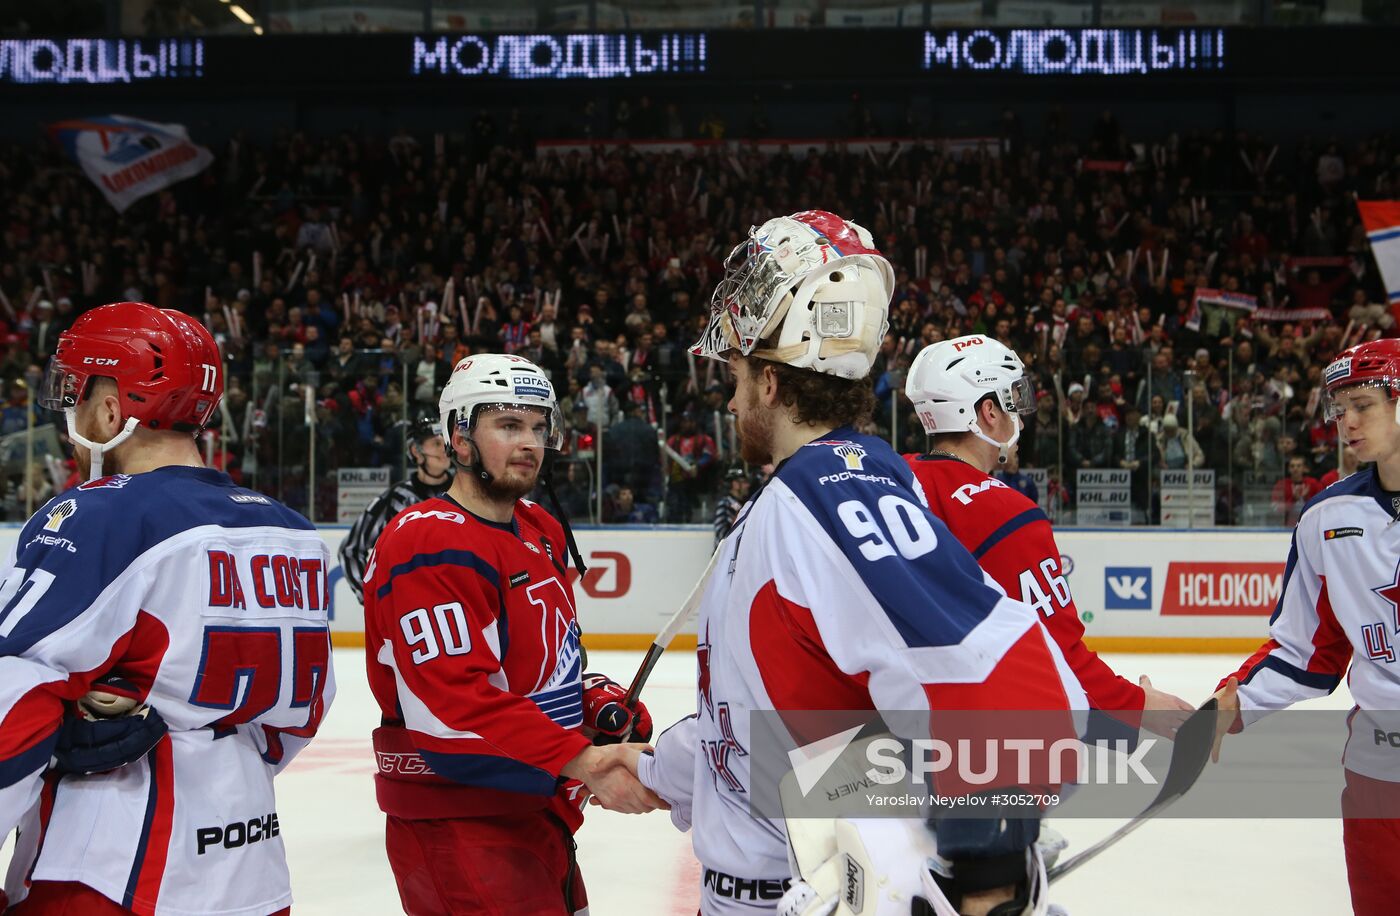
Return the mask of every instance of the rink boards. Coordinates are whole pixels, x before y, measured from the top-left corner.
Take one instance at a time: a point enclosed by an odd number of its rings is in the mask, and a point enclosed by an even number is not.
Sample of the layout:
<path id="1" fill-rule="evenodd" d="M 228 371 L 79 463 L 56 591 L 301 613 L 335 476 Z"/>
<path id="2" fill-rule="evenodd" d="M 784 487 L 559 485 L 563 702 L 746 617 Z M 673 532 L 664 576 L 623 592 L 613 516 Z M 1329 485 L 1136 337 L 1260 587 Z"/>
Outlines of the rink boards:
<path id="1" fill-rule="evenodd" d="M 1055 594 L 1054 576 L 1064 574 L 1084 623 L 1089 646 L 1102 651 L 1248 652 L 1267 636 L 1268 619 L 1277 602 L 1289 543 L 1289 532 L 1272 530 L 1065 529 L 1055 535 L 1062 552 L 1059 570 L 1029 569 L 1027 575 L 1046 596 Z M 577 538 L 589 569 L 581 579 L 571 570 L 587 646 L 596 649 L 644 649 L 682 602 L 705 567 L 714 539 L 709 528 L 683 526 L 631 527 L 576 528 Z M 333 629 L 337 645 L 360 645 L 363 640 L 363 611 L 335 563 L 331 572 Z M 347 527 L 326 525 L 320 529 L 334 559 Z M 14 547 L 19 528 L 0 528 L 0 542 L 7 554 Z M 681 636 L 676 644 L 694 646 L 694 636 Z"/>

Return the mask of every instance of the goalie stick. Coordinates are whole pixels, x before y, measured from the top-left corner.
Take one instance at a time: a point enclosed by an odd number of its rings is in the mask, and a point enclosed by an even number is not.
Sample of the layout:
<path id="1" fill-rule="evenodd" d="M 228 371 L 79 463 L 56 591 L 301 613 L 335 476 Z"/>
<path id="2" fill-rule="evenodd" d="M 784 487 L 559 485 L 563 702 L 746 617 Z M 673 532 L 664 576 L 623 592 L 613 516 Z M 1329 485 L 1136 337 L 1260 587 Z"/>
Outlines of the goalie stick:
<path id="1" fill-rule="evenodd" d="M 717 546 L 693 589 L 679 608 L 654 639 L 628 689 L 623 702 L 630 709 L 634 710 L 640 693 L 661 655 L 684 626 L 698 606 L 701 596 L 720 555 L 723 545 L 722 541 Z"/>
<path id="2" fill-rule="evenodd" d="M 1215 738 L 1217 703 L 1216 698 L 1210 698 L 1180 726 L 1177 733 L 1167 773 L 1156 797 L 1144 810 L 1123 826 L 1077 855 L 1048 870 L 1047 879 L 1052 883 L 1093 859 L 1158 814 L 1185 794 L 1195 783 L 1208 763 Z"/>

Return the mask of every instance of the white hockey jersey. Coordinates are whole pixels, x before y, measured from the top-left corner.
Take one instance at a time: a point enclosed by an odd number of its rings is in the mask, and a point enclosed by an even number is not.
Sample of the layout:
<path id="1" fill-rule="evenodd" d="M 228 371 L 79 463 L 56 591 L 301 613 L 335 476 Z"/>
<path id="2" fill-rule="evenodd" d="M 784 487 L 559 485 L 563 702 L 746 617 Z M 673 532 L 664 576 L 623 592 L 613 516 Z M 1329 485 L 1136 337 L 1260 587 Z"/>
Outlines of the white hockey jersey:
<path id="1" fill-rule="evenodd" d="M 1367 712 L 1400 710 L 1400 668 L 1396 644 L 1400 627 L 1400 507 L 1381 488 L 1373 467 L 1329 486 L 1306 506 L 1295 529 L 1283 577 L 1282 592 L 1270 622 L 1270 638 L 1237 671 L 1242 726 L 1299 701 L 1332 693 L 1345 675 L 1360 717 L 1353 720 L 1345 760 L 1347 768 L 1379 780 L 1400 781 L 1400 760 L 1388 744 L 1378 751 L 1366 720 Z M 1395 713 L 1387 712 L 1387 731 L 1395 728 Z"/>
<path id="2" fill-rule="evenodd" d="M 237 487 L 225 474 L 201 468 L 169 467 L 133 476 L 108 476 L 55 497 L 26 524 L 0 581 L 0 837 L 17 825 L 20 831 L 5 887 L 12 903 L 23 899 L 32 880 L 79 881 L 139 914 L 267 914 L 290 905 L 290 884 L 273 792 L 272 778 L 314 734 L 334 693 L 327 622 L 329 554 L 324 542 L 306 519 L 268 497 Z M 136 685 L 169 725 L 169 733 L 146 758 L 110 773 L 86 777 L 45 775 L 65 702 L 84 696 L 94 679 L 111 674 Z"/>
<path id="3" fill-rule="evenodd" d="M 754 710 L 868 710 L 1083 709 L 1087 700 L 1033 608 L 1006 597 L 929 509 L 907 464 L 882 440 L 840 429 L 797 450 L 749 503 L 724 545 L 700 604 L 696 713 L 657 736 L 655 755 L 642 757 L 641 780 L 673 805 L 672 818 L 681 827 L 692 821 L 694 851 L 702 866 L 702 914 L 772 912 L 791 878 L 784 824 L 750 815 L 750 712 Z"/>

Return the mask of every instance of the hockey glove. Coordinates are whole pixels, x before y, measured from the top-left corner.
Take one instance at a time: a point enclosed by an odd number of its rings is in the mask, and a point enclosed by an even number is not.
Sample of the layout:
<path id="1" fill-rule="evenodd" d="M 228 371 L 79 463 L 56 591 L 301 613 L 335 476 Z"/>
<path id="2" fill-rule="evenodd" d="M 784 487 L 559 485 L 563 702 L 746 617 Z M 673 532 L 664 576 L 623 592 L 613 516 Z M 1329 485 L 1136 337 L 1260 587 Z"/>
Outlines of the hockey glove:
<path id="1" fill-rule="evenodd" d="M 110 691 L 100 682 L 64 717 L 53 754 L 52 768 L 61 774 L 90 775 L 108 772 L 144 758 L 168 732 L 167 724 L 155 709 L 131 699 L 124 683 L 114 682 Z"/>
<path id="2" fill-rule="evenodd" d="M 627 690 L 605 675 L 586 672 L 583 676 L 583 727 L 598 732 L 593 742 L 598 745 L 617 743 L 625 738 L 637 742 L 648 742 L 652 736 L 653 724 L 646 706 L 638 699 L 635 711 L 630 710 L 623 704 Z"/>

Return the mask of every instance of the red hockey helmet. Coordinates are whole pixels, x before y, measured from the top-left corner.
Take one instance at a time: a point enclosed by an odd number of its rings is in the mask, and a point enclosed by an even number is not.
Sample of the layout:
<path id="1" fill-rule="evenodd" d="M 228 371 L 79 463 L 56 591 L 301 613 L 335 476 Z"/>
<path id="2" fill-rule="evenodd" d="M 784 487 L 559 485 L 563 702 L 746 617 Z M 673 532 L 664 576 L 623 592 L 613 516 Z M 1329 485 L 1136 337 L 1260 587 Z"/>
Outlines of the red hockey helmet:
<path id="1" fill-rule="evenodd" d="M 1359 386 L 1382 388 L 1388 400 L 1400 397 L 1400 339 L 1390 338 L 1361 343 L 1344 351 L 1324 368 L 1323 377 L 1325 388 L 1323 399 L 1323 415 L 1326 420 L 1336 420 L 1344 410 L 1334 397 L 1339 390 Z M 1400 404 L 1397 404 L 1397 422 L 1400 422 Z"/>
<path id="2" fill-rule="evenodd" d="M 80 316 L 69 330 L 60 335 L 57 351 L 49 366 L 39 401 L 47 409 L 62 410 L 73 408 L 90 394 L 93 379 L 107 376 L 115 381 L 123 415 L 150 429 L 197 432 L 209 422 L 223 394 L 222 360 L 215 340 L 204 326 L 183 313 L 136 302 L 121 302 L 98 307 Z"/>

